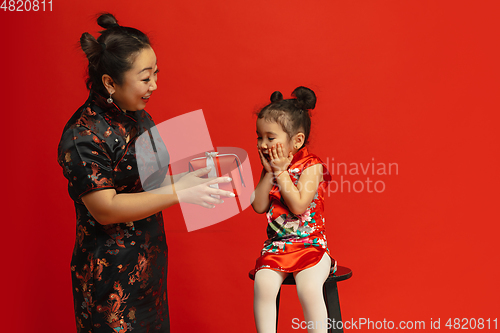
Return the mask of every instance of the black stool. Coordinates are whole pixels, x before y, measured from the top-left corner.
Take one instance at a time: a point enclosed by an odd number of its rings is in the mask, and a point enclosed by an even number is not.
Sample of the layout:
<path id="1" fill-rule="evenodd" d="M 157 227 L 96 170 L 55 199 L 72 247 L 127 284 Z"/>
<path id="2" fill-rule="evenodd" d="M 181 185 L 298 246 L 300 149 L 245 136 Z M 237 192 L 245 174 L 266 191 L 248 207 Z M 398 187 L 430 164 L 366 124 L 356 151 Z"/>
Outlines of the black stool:
<path id="1" fill-rule="evenodd" d="M 352 270 L 346 267 L 338 266 L 336 272 L 328 277 L 323 286 L 323 292 L 328 314 L 329 322 L 332 327 L 327 331 L 331 333 L 336 332 L 343 332 L 342 324 L 338 323 L 342 320 L 341 317 L 340 305 L 338 293 L 337 282 L 349 279 L 352 275 Z M 282 283 L 282 285 L 295 285 L 293 274 L 289 274 Z M 276 322 L 276 328 L 278 325 L 278 318 L 280 298 L 281 288 L 279 289 L 276 300 L 276 311 L 277 315 Z M 250 279 L 254 280 L 255 276 L 255 270 L 251 270 L 249 274 Z"/>

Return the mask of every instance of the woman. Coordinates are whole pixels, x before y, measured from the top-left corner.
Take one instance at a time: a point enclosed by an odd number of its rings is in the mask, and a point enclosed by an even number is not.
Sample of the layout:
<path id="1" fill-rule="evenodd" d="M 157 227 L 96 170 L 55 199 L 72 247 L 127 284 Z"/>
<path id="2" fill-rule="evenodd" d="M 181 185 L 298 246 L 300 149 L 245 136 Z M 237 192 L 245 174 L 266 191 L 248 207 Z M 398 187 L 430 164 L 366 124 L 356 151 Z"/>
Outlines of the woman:
<path id="1" fill-rule="evenodd" d="M 137 159 L 135 154 L 137 139 L 143 134 L 148 134 L 154 123 L 149 115 L 143 109 L 155 90 L 158 70 L 156 56 L 146 35 L 134 28 L 120 26 L 112 14 L 102 14 L 96 22 L 105 29 L 97 40 L 88 33 L 81 34 L 80 44 L 89 61 L 87 86 L 91 95 L 66 124 L 58 149 L 58 161 L 68 182 L 69 193 L 75 204 L 77 223 L 76 240 L 71 265 L 75 313 L 78 332 L 169 332 L 169 322 L 166 285 L 167 265 L 167 248 L 161 211 L 180 202 L 194 203 L 209 208 L 223 202 L 211 195 L 233 196 L 232 193 L 208 187 L 212 184 L 226 182 L 227 178 L 203 179 L 199 177 L 208 173 L 206 169 L 191 173 L 165 177 L 168 167 L 162 168 L 146 181 L 140 178 L 138 168 L 149 167 L 144 158 Z M 168 156 L 165 146 L 156 140 L 153 154 Z M 148 183 L 148 191 L 144 191 L 145 184 Z"/>

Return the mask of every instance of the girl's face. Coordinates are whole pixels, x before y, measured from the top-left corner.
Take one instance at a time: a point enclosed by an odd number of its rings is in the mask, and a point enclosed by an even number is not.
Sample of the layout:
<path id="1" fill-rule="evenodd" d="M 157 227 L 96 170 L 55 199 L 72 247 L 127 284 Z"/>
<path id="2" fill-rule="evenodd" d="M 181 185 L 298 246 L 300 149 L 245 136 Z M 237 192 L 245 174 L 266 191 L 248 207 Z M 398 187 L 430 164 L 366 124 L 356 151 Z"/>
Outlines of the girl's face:
<path id="1" fill-rule="evenodd" d="M 276 123 L 277 122 L 268 121 L 263 118 L 258 118 L 256 126 L 256 130 L 258 137 L 258 142 L 257 144 L 258 148 L 266 158 L 269 161 L 269 153 L 268 149 L 270 149 L 274 146 L 279 143 L 283 144 L 283 153 L 287 157 L 290 151 L 294 154 L 296 153 L 297 149 L 294 148 L 294 144 L 293 139 L 289 139 L 288 134 L 284 132 L 280 124 Z"/>
<path id="2" fill-rule="evenodd" d="M 118 106 L 124 110 L 131 111 L 136 111 L 144 109 L 153 91 L 157 90 L 157 74 L 158 72 L 156 55 L 152 48 L 148 47 L 148 48 L 143 49 L 135 59 L 132 68 L 126 72 L 125 71 L 123 84 L 119 85 L 115 83 L 114 86 L 115 90 L 112 96 Z"/>

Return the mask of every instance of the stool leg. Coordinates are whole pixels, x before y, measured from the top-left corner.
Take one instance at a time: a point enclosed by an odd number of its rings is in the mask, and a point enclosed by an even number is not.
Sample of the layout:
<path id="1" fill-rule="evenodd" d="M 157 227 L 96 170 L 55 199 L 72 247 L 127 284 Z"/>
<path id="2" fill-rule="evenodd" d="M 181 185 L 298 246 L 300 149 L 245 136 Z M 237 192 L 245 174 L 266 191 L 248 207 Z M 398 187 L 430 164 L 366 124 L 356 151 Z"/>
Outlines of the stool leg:
<path id="1" fill-rule="evenodd" d="M 280 298 L 281 288 L 280 288 L 277 295 L 276 300 L 276 331 L 277 333 L 278 326 L 279 310 Z"/>
<path id="2" fill-rule="evenodd" d="M 341 317 L 340 305 L 336 280 L 331 282 L 325 283 L 323 289 L 325 302 L 327 307 L 329 322 L 332 326 L 330 330 L 327 331 L 330 333 L 334 332 L 339 333 L 343 333 L 343 328 L 342 324 L 337 323 L 342 320 Z"/>

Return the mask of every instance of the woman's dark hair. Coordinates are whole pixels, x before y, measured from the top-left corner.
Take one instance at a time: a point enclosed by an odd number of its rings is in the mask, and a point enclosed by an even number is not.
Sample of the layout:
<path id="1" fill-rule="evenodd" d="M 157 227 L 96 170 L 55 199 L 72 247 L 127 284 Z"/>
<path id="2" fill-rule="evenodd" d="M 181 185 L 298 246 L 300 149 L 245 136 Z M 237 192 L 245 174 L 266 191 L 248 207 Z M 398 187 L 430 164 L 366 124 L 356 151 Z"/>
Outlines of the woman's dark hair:
<path id="1" fill-rule="evenodd" d="M 106 96 L 107 92 L 102 82 L 102 75 L 107 74 L 118 84 L 122 84 L 125 72 L 131 69 L 136 56 L 145 48 L 150 47 L 150 42 L 147 36 L 143 33 L 135 28 L 120 26 L 114 16 L 108 13 L 104 13 L 99 16 L 97 20 L 98 25 L 105 29 L 99 32 L 102 34 L 96 39 L 90 34 L 86 32 L 81 35 L 80 44 L 82 49 L 86 55 L 89 62 L 88 67 L 88 78 L 86 82 L 87 88 Z"/>
<path id="2" fill-rule="evenodd" d="M 311 89 L 301 86 L 295 89 L 292 93 L 292 99 L 283 99 L 283 95 L 279 91 L 275 91 L 271 96 L 271 103 L 263 108 L 258 114 L 258 118 L 278 123 L 287 134 L 290 140 L 295 134 L 301 132 L 306 136 L 304 142 L 307 143 L 310 134 L 311 122 L 309 111 L 315 108 L 316 100 L 316 95 Z"/>

